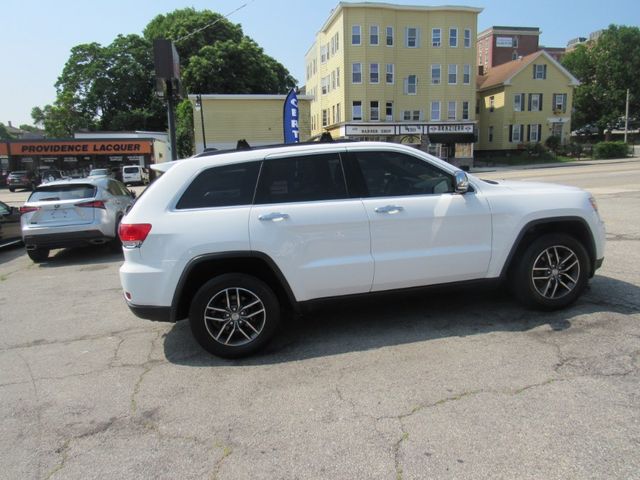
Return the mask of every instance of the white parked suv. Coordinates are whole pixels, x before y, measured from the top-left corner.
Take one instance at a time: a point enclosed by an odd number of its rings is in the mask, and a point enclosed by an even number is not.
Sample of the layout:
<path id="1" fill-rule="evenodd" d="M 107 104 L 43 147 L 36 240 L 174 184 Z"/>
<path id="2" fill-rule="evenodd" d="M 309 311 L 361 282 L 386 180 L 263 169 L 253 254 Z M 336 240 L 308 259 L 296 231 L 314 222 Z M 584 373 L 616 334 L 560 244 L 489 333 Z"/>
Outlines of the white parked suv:
<path id="1" fill-rule="evenodd" d="M 484 181 L 421 151 L 397 144 L 370 142 L 339 142 L 302 144 L 228 152 L 213 152 L 176 162 L 141 196 L 120 224 L 125 261 L 119 272 L 127 304 L 136 315 L 146 319 L 176 321 L 188 317 L 195 339 L 210 353 L 226 357 L 246 356 L 264 345 L 277 330 L 283 308 L 296 310 L 312 300 L 475 280 L 508 280 L 518 298 L 529 306 L 550 310 L 564 307 L 575 301 L 604 259 L 605 232 L 593 197 L 582 189 L 548 184 Z"/>

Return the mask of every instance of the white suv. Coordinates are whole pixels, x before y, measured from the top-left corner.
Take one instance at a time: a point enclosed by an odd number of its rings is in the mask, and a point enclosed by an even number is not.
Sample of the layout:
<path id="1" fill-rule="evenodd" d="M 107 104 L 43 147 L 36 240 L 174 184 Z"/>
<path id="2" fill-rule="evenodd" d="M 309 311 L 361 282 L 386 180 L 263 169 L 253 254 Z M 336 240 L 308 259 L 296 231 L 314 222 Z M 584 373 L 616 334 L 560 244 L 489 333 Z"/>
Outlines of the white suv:
<path id="1" fill-rule="evenodd" d="M 119 227 L 125 258 L 119 274 L 128 305 L 135 314 L 146 319 L 175 321 L 188 317 L 194 337 L 206 350 L 219 356 L 234 357 L 250 354 L 265 344 L 277 329 L 283 308 L 297 310 L 307 302 L 318 299 L 475 280 L 509 280 L 517 297 L 528 305 L 544 309 L 560 309 L 575 301 L 604 258 L 605 230 L 591 194 L 576 188 L 547 184 L 483 181 L 419 150 L 392 143 L 353 142 L 301 144 L 230 152 L 215 152 L 175 162 L 137 201 Z"/>

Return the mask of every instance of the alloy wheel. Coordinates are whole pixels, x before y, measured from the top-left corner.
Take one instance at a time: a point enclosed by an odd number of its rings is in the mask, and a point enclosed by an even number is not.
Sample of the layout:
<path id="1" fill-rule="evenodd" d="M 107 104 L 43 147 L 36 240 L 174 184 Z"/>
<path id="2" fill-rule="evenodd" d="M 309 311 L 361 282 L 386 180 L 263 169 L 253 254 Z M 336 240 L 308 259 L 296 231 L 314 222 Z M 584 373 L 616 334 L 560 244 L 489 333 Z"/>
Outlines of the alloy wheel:
<path id="1" fill-rule="evenodd" d="M 533 285 L 538 294 L 545 298 L 554 300 L 564 297 L 574 290 L 580 278 L 580 262 L 575 252 L 566 246 L 562 245 L 554 245 L 545 249 L 538 255 L 533 264 L 531 275 Z"/>
<path id="2" fill-rule="evenodd" d="M 210 336 L 217 342 L 226 346 L 237 346 L 244 345 L 253 341 L 261 334 L 266 322 L 266 309 L 261 299 L 252 291 L 242 288 L 227 288 L 220 291 L 211 298 L 204 310 L 204 324 Z"/>

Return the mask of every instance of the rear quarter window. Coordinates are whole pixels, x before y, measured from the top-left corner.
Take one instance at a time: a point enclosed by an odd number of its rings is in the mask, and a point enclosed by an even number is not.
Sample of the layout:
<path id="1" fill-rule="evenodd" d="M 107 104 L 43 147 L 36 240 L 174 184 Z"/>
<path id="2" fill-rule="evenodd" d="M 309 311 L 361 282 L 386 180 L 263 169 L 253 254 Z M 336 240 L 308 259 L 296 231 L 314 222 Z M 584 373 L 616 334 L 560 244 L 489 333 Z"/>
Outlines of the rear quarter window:
<path id="1" fill-rule="evenodd" d="M 40 187 L 33 192 L 27 202 L 69 200 L 91 198 L 95 196 L 96 192 L 96 187 L 88 184 L 67 184 L 69 185 L 48 186 Z"/>
<path id="2" fill-rule="evenodd" d="M 250 162 L 210 168 L 201 172 L 192 182 L 183 194 L 176 205 L 176 209 L 210 208 L 215 207 L 247 205 L 252 203 L 258 174 L 261 162 Z"/>

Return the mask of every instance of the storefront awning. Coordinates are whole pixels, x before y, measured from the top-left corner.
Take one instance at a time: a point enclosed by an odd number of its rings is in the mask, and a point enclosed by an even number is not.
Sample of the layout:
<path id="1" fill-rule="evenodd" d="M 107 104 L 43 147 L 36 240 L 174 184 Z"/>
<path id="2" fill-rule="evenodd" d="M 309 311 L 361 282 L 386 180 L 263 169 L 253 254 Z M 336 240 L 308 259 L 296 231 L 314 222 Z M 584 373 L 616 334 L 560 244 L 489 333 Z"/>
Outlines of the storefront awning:
<path id="1" fill-rule="evenodd" d="M 476 140 L 474 133 L 433 133 L 428 135 L 429 141 L 430 143 L 434 144 L 438 143 L 442 144 L 461 143 L 474 143 Z"/>

